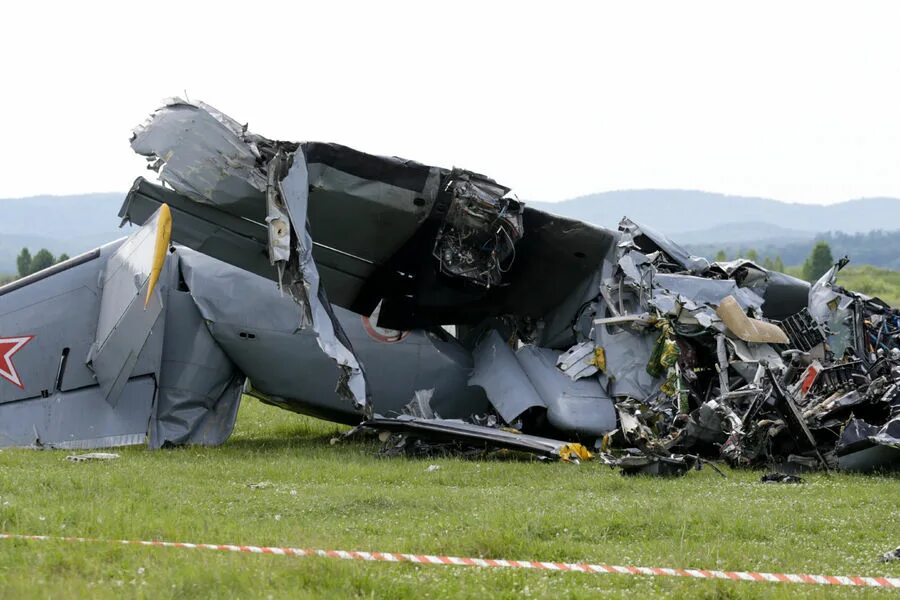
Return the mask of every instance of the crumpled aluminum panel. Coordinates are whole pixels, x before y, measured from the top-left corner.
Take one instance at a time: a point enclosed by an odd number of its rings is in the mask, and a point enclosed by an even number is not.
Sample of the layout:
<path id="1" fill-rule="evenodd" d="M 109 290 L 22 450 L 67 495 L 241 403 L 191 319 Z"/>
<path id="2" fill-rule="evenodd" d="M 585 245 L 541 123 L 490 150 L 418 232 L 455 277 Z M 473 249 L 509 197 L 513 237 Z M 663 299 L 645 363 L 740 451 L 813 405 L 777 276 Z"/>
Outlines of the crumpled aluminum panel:
<path id="1" fill-rule="evenodd" d="M 198 202 L 214 204 L 229 211 L 245 209 L 264 213 L 264 205 L 252 202 L 265 194 L 267 181 L 258 164 L 260 153 L 254 142 L 237 122 L 205 103 L 193 103 L 177 98 L 172 98 L 150 116 L 146 122 L 134 129 L 131 144 L 133 151 L 146 157 L 163 181 L 179 192 Z"/>

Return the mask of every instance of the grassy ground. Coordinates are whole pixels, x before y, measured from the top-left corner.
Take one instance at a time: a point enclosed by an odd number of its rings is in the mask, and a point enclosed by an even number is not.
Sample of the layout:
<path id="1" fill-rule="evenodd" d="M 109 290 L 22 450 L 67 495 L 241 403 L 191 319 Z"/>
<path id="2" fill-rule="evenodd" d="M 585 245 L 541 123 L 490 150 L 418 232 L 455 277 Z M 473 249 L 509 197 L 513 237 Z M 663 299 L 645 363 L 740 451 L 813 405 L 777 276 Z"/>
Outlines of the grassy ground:
<path id="1" fill-rule="evenodd" d="M 868 265 L 853 266 L 849 265 L 839 273 L 838 283 L 848 289 L 856 291 L 872 296 L 876 296 L 894 306 L 900 306 L 900 272 L 880 268 Z"/>
<path id="2" fill-rule="evenodd" d="M 65 462 L 66 451 L 0 451 L 0 530 L 6 532 L 372 550 L 700 568 L 900 576 L 900 564 L 881 564 L 876 557 L 900 543 L 900 478 L 812 474 L 802 486 L 759 484 L 760 472 L 729 472 L 725 480 L 708 468 L 679 479 L 626 478 L 598 464 L 550 464 L 521 460 L 413 460 L 376 458 L 374 442 L 360 441 L 329 445 L 337 426 L 301 417 L 245 399 L 234 436 L 224 447 L 151 451 L 141 448 L 123 449 L 119 460 L 102 463 Z M 884 596 L 889 592 L 726 582 L 381 564 L 150 548 L 0 540 L 0 597 L 353 597 L 564 597 L 790 597 L 828 594 Z"/>
<path id="3" fill-rule="evenodd" d="M 837 283 L 847 289 L 868 295 L 878 297 L 894 307 L 900 306 L 900 271 L 885 269 L 869 265 L 856 265 L 852 263 L 839 272 Z M 784 271 L 796 277 L 802 278 L 802 267 L 789 267 Z"/>

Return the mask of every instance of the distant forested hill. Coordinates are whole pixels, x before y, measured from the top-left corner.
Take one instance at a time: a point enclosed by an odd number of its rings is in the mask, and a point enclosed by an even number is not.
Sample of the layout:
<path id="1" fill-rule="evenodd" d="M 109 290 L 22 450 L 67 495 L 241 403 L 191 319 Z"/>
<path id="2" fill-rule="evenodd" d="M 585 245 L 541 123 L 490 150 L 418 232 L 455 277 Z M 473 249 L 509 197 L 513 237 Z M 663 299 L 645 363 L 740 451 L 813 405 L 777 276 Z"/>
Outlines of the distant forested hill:
<path id="1" fill-rule="evenodd" d="M 834 256 L 850 255 L 854 263 L 900 269 L 900 234 L 890 230 L 900 230 L 900 200 L 891 198 L 866 198 L 827 206 L 792 204 L 761 198 L 751 198 L 684 190 L 633 190 L 599 193 L 557 203 L 527 202 L 531 206 L 612 228 L 625 215 L 666 233 L 696 253 L 712 257 L 722 248 L 732 257 L 753 247 L 761 257 L 780 255 L 786 265 L 800 264 L 809 252 L 815 239 L 823 239 L 831 243 Z M 15 257 L 23 246 L 34 251 L 45 247 L 56 255 L 63 253 L 74 255 L 125 235 L 128 231 L 119 229 L 118 211 L 125 193 L 99 193 L 68 196 L 37 196 L 29 198 L 0 199 L 0 275 L 15 272 Z"/>
<path id="2" fill-rule="evenodd" d="M 894 270 L 900 270 L 900 230 L 890 231 L 877 230 L 866 233 L 849 234 L 837 231 L 812 236 L 807 240 L 783 241 L 773 239 L 755 240 L 745 240 L 721 243 L 690 243 L 685 245 L 692 253 L 713 258 L 719 250 L 724 250 L 728 257 L 746 256 L 748 250 L 754 249 L 760 258 L 780 256 L 786 265 L 800 265 L 809 254 L 813 244 L 820 239 L 828 243 L 835 258 L 850 256 L 851 264 L 858 265 L 866 264 Z"/>
<path id="3" fill-rule="evenodd" d="M 753 224 L 767 224 L 784 230 L 814 233 L 829 231 L 841 231 L 849 233 L 866 232 L 875 229 L 900 229 L 900 198 L 870 198 L 858 199 L 825 206 L 819 205 L 787 203 L 763 198 L 745 197 L 687 190 L 627 190 L 599 193 L 554 203 L 529 202 L 529 205 L 562 215 L 576 218 L 607 227 L 615 227 L 622 217 L 626 216 L 672 235 L 707 230 L 713 230 L 720 239 L 709 240 L 715 242 L 726 241 L 733 228 Z"/>
<path id="4" fill-rule="evenodd" d="M 0 199 L 0 274 L 16 272 L 15 258 L 24 246 L 33 252 L 41 248 L 46 248 L 56 255 L 63 253 L 73 256 L 123 236 L 127 232 L 118 228 L 120 219 L 116 216 L 124 198 L 124 193 L 99 193 L 67 196 L 40 196 L 12 199 Z"/>
<path id="5" fill-rule="evenodd" d="M 801 264 L 817 239 L 830 243 L 834 257 L 849 255 L 853 264 L 868 264 L 891 269 L 900 269 L 900 198 L 865 198 L 829 205 L 790 204 L 762 198 L 743 197 L 684 190 L 630 190 L 594 194 L 557 203 L 528 203 L 540 209 L 613 228 L 624 215 L 664 232 L 696 254 L 712 257 L 721 249 L 731 258 L 755 249 L 760 258 L 780 256 L 786 265 Z"/>

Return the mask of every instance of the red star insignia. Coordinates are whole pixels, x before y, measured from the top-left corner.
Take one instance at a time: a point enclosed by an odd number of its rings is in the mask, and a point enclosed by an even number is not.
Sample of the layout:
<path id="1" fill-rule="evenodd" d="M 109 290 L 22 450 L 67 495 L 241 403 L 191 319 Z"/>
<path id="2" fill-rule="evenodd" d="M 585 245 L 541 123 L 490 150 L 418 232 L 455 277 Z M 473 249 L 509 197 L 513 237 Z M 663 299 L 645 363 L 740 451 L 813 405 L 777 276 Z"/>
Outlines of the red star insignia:
<path id="1" fill-rule="evenodd" d="M 33 336 L 21 336 L 23 337 L 0 338 L 0 377 L 15 385 L 21 389 L 24 389 L 24 385 L 19 376 L 12 362 L 12 356 L 35 337 Z"/>

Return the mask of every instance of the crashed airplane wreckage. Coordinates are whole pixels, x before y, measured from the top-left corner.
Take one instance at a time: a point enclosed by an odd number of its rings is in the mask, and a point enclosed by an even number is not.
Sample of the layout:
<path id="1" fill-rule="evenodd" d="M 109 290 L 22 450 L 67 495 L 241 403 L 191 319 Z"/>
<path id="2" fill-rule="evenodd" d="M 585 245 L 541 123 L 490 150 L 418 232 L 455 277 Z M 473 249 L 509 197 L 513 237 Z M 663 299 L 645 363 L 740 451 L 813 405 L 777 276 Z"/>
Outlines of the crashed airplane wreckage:
<path id="1" fill-rule="evenodd" d="M 158 174 L 160 183 L 137 179 L 119 215 L 138 227 L 129 237 L 0 288 L 0 335 L 0 389 L 0 445 L 81 448 L 143 443 L 152 446 L 222 443 L 231 432 L 242 392 L 286 409 L 392 434 L 386 451 L 418 455 L 505 447 L 574 462 L 595 456 L 628 472 L 681 473 L 705 459 L 723 459 L 732 465 L 865 470 L 900 465 L 900 312 L 873 298 L 847 291 L 834 283 L 842 261 L 813 285 L 745 261 L 714 263 L 691 255 L 657 231 L 624 219 L 616 232 L 535 210 L 514 199 L 507 188 L 480 174 L 362 153 L 336 144 L 267 140 L 206 104 L 171 100 L 135 130 L 130 144 Z"/>

